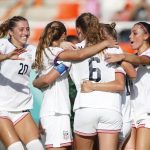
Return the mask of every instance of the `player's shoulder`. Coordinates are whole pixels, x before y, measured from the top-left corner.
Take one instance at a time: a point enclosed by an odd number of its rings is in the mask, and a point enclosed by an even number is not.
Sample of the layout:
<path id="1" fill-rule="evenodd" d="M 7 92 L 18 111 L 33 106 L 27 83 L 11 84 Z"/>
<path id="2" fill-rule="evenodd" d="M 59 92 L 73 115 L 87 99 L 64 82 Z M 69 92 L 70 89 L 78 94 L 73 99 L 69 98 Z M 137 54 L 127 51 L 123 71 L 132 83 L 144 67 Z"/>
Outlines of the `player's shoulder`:
<path id="1" fill-rule="evenodd" d="M 7 38 L 0 38 L 0 44 L 6 44 L 6 46 L 9 42 L 10 43 Z"/>
<path id="2" fill-rule="evenodd" d="M 118 48 L 113 47 L 111 48 L 107 48 L 105 51 L 105 52 L 114 54 L 118 54 L 123 53 L 123 51 L 120 47 Z"/>
<path id="3" fill-rule="evenodd" d="M 148 49 L 141 54 L 141 55 L 145 55 L 150 56 L 150 48 L 148 48 Z"/>
<path id="4" fill-rule="evenodd" d="M 27 44 L 26 47 L 28 49 L 32 50 L 36 50 L 36 46 L 31 44 Z"/>

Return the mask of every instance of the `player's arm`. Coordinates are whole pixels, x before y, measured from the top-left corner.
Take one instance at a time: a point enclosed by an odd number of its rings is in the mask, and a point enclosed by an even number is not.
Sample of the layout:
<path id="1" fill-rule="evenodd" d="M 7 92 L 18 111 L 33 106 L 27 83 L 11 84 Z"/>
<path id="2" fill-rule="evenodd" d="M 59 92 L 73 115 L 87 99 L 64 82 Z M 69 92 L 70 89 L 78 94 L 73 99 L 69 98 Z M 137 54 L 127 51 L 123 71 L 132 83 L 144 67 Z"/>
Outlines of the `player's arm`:
<path id="1" fill-rule="evenodd" d="M 81 51 L 79 50 L 67 50 L 67 49 L 63 51 L 58 55 L 58 59 L 61 60 L 68 61 L 72 60 L 70 61 L 76 61 L 83 60 L 94 55 L 108 47 L 118 47 L 118 43 L 114 40 L 105 40 L 97 44 L 84 48 L 83 47 Z"/>
<path id="2" fill-rule="evenodd" d="M 53 67 L 47 74 L 41 76 L 36 78 L 35 80 L 34 78 L 33 85 L 33 86 L 40 89 L 41 88 L 47 87 L 48 86 L 54 82 L 55 82 L 55 80 L 61 76 L 61 75 L 67 71 L 68 67 L 67 67 L 62 63 L 58 65 Z"/>
<path id="3" fill-rule="evenodd" d="M 19 55 L 27 51 L 23 48 L 19 48 L 21 49 L 16 49 L 13 51 L 7 54 L 4 54 L 0 53 L 0 62 L 8 59 L 16 60 L 20 60 L 23 59 L 19 57 Z"/>
<path id="4" fill-rule="evenodd" d="M 133 54 L 125 53 L 123 54 L 107 54 L 106 59 L 107 62 L 110 63 L 124 61 L 128 62 L 134 65 L 149 65 L 150 63 L 150 57 L 145 55 L 139 56 Z"/>
<path id="5" fill-rule="evenodd" d="M 134 67 L 131 63 L 124 61 L 122 61 L 120 65 L 121 65 L 121 66 L 124 70 L 128 76 L 129 78 L 134 79 L 136 78 L 137 74 L 137 73 Z"/>
<path id="6" fill-rule="evenodd" d="M 116 72 L 115 75 L 115 80 L 113 81 L 102 83 L 98 83 L 87 80 L 85 82 L 84 80 L 81 86 L 81 91 L 84 92 L 100 91 L 111 92 L 120 92 L 124 91 L 125 87 L 125 75 L 119 72 Z"/>

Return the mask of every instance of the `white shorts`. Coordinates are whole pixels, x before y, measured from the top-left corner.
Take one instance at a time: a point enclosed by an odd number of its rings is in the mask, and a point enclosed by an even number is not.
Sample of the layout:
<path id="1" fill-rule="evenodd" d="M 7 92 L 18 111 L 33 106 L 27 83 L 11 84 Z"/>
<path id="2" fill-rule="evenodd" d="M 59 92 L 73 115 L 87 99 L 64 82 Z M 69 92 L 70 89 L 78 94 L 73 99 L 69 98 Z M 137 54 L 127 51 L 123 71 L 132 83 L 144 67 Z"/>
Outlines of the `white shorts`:
<path id="1" fill-rule="evenodd" d="M 150 128 L 150 114 L 148 113 L 146 114 L 144 114 L 140 116 L 137 118 L 134 117 L 132 121 L 132 127 L 139 128 L 143 128 L 141 127 L 146 128 Z"/>
<path id="2" fill-rule="evenodd" d="M 0 118 L 8 119 L 13 122 L 14 126 L 15 125 L 20 121 L 27 115 L 30 113 L 28 110 L 26 111 L 20 111 L 14 112 L 4 111 L 0 111 Z"/>
<path id="3" fill-rule="evenodd" d="M 122 143 L 126 140 L 129 135 L 131 131 L 131 121 L 129 122 L 123 122 L 123 127 L 122 125 L 121 132 L 119 134 L 119 142 Z"/>
<path id="4" fill-rule="evenodd" d="M 44 130 L 46 135 L 46 139 L 45 144 L 46 148 L 53 147 L 59 147 L 70 146 L 72 143 L 72 135 L 70 123 L 70 116 L 68 115 L 56 115 L 52 116 L 46 116 L 41 118 L 41 123 L 42 127 Z"/>
<path id="5" fill-rule="evenodd" d="M 115 133 L 120 132 L 122 125 L 122 117 L 120 112 L 104 109 L 100 109 L 88 108 L 82 108 L 75 111 L 74 126 L 74 132 L 77 134 L 85 136 L 93 136 L 100 132 L 107 133 Z"/>

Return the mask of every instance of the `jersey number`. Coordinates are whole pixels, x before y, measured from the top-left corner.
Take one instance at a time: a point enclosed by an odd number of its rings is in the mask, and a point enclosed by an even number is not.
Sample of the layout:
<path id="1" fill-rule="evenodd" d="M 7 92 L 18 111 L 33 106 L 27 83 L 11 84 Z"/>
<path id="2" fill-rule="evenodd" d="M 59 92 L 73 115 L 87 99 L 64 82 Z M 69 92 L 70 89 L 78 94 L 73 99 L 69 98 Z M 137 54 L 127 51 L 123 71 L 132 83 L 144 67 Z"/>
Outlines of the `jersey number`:
<path id="1" fill-rule="evenodd" d="M 94 62 L 99 63 L 100 63 L 100 59 L 97 57 L 91 57 L 89 60 L 89 80 L 95 81 L 98 82 L 101 80 L 101 72 L 99 68 L 95 68 L 93 65 Z M 94 74 L 96 74 L 95 78 L 94 79 Z"/>
<path id="2" fill-rule="evenodd" d="M 27 73 L 28 69 L 28 65 L 21 63 L 20 64 L 21 67 L 18 73 L 19 74 L 21 74 L 22 75 Z"/>

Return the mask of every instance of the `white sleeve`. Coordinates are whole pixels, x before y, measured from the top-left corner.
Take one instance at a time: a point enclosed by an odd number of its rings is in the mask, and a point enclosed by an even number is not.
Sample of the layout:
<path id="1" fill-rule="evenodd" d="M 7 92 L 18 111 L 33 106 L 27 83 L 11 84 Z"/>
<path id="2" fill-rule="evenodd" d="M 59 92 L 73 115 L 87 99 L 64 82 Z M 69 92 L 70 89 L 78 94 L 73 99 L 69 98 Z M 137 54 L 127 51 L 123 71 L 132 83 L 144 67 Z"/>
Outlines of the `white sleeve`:
<path id="1" fill-rule="evenodd" d="M 55 55 L 54 64 L 58 63 L 58 64 L 62 63 L 66 66 L 70 68 L 71 64 L 71 62 L 69 61 L 63 61 L 57 60 L 57 56 L 58 57 L 60 53 L 64 51 L 62 48 L 57 48 L 57 51 L 56 49 L 55 47 L 55 51 L 52 52 L 56 52 L 53 54 Z"/>
<path id="2" fill-rule="evenodd" d="M 126 73 L 124 69 L 120 66 L 118 66 L 115 71 L 116 73 L 119 72 L 125 75 L 126 75 Z"/>
<path id="3" fill-rule="evenodd" d="M 149 49 L 145 51 L 139 56 L 146 56 L 150 57 L 150 49 Z"/>
<path id="4" fill-rule="evenodd" d="M 7 39 L 0 39 L 0 54 L 6 54 L 6 49 L 7 43 Z"/>

